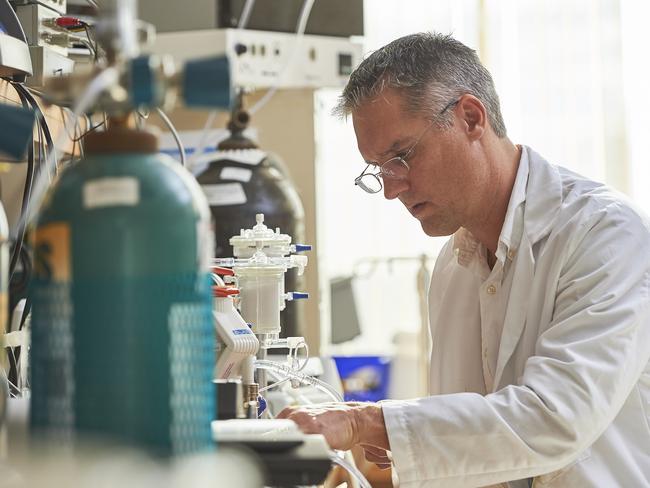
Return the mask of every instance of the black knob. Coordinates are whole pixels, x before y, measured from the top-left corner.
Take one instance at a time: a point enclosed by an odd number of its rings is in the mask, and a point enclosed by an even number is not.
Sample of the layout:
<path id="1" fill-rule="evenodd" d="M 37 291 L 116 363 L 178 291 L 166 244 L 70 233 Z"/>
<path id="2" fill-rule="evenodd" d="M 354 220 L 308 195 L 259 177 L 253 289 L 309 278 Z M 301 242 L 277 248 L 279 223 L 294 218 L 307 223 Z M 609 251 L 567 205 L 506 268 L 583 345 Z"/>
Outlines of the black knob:
<path id="1" fill-rule="evenodd" d="M 239 56 L 247 52 L 247 46 L 241 43 L 238 43 L 234 45 L 235 53 Z"/>

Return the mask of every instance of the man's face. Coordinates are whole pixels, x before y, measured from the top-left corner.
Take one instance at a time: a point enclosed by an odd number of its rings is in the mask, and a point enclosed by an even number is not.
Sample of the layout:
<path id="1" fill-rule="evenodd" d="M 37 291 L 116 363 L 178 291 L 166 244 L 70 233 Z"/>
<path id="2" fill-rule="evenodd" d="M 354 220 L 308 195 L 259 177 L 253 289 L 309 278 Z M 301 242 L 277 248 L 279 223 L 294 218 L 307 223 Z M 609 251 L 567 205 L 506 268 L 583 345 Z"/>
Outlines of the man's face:
<path id="1" fill-rule="evenodd" d="M 480 164 L 472 164 L 471 148 L 457 122 L 449 129 L 442 130 L 435 125 L 431 126 L 429 120 L 408 114 L 403 111 L 399 93 L 388 88 L 377 98 L 366 103 L 352 114 L 354 128 L 360 153 L 367 162 L 381 164 L 394 156 L 403 156 L 417 143 L 406 159 L 409 167 L 408 177 L 402 180 L 382 178 L 384 197 L 390 199 L 398 198 L 415 218 L 419 220 L 425 233 L 431 236 L 451 235 L 463 224 L 470 213 L 473 200 L 472 189 L 479 189 L 482 177 Z"/>

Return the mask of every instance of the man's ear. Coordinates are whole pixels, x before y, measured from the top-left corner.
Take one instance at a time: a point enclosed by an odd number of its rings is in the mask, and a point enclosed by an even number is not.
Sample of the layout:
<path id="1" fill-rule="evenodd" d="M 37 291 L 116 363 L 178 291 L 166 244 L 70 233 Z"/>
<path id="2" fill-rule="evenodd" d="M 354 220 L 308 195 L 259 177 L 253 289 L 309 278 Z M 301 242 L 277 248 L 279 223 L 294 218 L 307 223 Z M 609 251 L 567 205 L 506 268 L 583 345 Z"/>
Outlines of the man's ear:
<path id="1" fill-rule="evenodd" d="M 468 138 L 473 141 L 481 138 L 487 129 L 488 120 L 486 108 L 479 99 L 472 95 L 467 94 L 461 97 L 455 111 L 457 115 L 461 120 L 461 126 L 464 130 Z"/>

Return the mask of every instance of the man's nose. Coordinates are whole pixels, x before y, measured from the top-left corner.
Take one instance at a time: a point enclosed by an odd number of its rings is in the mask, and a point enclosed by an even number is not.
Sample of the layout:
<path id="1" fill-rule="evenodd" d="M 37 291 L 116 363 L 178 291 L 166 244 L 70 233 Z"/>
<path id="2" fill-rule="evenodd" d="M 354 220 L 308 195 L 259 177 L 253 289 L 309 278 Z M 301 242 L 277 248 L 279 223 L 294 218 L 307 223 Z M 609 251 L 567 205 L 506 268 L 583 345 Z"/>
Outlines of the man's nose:
<path id="1" fill-rule="evenodd" d="M 407 179 L 395 179 L 383 178 L 383 185 L 384 195 L 386 199 L 391 200 L 397 198 L 401 193 L 409 188 L 409 184 Z"/>

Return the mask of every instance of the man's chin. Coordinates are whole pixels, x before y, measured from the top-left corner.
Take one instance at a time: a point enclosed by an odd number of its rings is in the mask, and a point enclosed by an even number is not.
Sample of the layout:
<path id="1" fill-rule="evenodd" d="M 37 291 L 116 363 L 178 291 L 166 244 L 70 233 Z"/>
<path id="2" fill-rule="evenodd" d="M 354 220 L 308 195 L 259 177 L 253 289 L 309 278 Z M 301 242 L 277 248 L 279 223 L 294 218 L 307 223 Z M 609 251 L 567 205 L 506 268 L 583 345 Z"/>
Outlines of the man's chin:
<path id="1" fill-rule="evenodd" d="M 425 234 L 432 237 L 438 237 L 449 236 L 455 233 L 461 226 L 426 219 L 419 222 Z"/>

